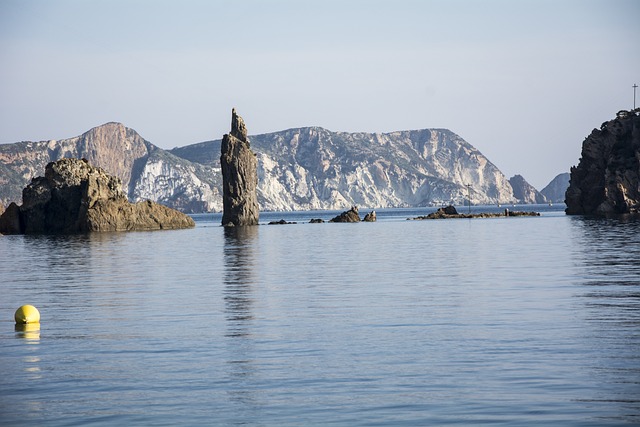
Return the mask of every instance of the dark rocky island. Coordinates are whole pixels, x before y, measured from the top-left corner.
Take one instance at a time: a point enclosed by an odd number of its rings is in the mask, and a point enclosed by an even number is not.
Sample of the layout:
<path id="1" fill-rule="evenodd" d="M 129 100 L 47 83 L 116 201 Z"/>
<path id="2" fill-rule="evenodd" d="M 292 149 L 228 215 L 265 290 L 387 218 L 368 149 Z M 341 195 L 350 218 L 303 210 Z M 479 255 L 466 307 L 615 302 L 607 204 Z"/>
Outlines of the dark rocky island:
<path id="1" fill-rule="evenodd" d="M 530 212 L 510 211 L 509 209 L 505 209 L 503 213 L 486 213 L 468 214 L 458 213 L 454 206 L 449 205 L 427 215 L 407 219 L 412 220 L 441 219 L 464 218 L 489 218 L 506 217 L 529 216 L 540 216 L 539 212 Z"/>
<path id="2" fill-rule="evenodd" d="M 221 145 L 221 155 L 220 159 L 223 181 L 223 209 L 222 226 L 238 226 L 257 225 L 259 220 L 259 207 L 257 197 L 257 187 L 258 183 L 257 172 L 257 161 L 256 156 L 251 150 L 244 121 L 233 108 L 232 115 L 231 133 L 224 135 Z"/>
<path id="3" fill-rule="evenodd" d="M 375 222 L 377 218 L 375 211 L 373 211 L 365 215 L 364 219 L 360 220 L 359 211 L 357 206 L 354 206 L 349 210 L 341 213 L 328 221 L 331 222 L 344 222 L 351 223 L 364 221 L 365 222 Z"/>
<path id="4" fill-rule="evenodd" d="M 33 234 L 50 233 L 69 234 L 102 231 L 122 231 L 190 228 L 195 226 L 193 219 L 185 214 L 150 201 L 131 204 L 122 189 L 122 182 L 119 178 L 107 174 L 103 169 L 91 166 L 86 159 L 62 159 L 46 165 L 44 177 L 37 177 L 23 190 L 21 207 L 12 202 L 0 218 L 0 233 L 9 234 Z"/>
<path id="5" fill-rule="evenodd" d="M 583 142 L 581 158 L 578 165 L 571 168 L 570 183 L 565 195 L 566 213 L 572 215 L 597 215 L 638 213 L 640 209 L 640 108 L 632 111 L 620 111 L 615 119 L 602 124 L 599 130 L 595 128 Z"/>

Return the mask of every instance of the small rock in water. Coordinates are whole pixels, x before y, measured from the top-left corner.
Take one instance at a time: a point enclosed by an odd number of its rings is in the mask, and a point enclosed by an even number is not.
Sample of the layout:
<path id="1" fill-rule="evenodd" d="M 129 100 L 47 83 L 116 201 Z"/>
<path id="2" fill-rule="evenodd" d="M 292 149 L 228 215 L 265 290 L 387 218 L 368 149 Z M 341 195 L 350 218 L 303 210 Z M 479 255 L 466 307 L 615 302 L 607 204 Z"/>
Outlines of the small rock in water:
<path id="1" fill-rule="evenodd" d="M 335 217 L 328 222 L 360 222 L 361 220 L 359 216 L 358 210 L 357 206 L 353 206 L 349 211 L 346 211 Z"/>

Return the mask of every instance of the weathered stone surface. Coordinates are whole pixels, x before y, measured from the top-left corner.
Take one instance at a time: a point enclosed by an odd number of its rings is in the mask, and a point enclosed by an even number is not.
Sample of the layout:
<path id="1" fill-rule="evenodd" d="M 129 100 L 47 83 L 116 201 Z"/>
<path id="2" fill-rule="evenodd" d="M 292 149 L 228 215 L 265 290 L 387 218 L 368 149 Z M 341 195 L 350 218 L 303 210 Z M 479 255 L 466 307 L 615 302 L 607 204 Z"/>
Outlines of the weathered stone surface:
<path id="1" fill-rule="evenodd" d="M 238 226 L 257 225 L 259 218 L 259 208 L 257 198 L 257 158 L 250 148 L 250 144 L 247 138 L 247 130 L 243 119 L 232 109 L 232 123 L 231 132 L 225 135 L 222 141 L 220 162 L 223 180 L 223 209 L 222 226 Z"/>
<path id="2" fill-rule="evenodd" d="M 21 234 L 20 215 L 20 209 L 18 205 L 13 201 L 7 208 L 0 216 L 0 233 L 7 234 Z"/>
<path id="3" fill-rule="evenodd" d="M 101 168 L 92 167 L 86 159 L 62 159 L 46 165 L 45 176 L 35 178 L 23 189 L 23 204 L 19 207 L 13 203 L 0 219 L 0 232 L 33 234 L 44 233 L 77 233 L 99 231 L 151 230 L 158 229 L 186 228 L 195 226 L 193 220 L 184 214 L 149 201 L 130 204 L 122 189 L 121 180 L 108 174 Z"/>
<path id="4" fill-rule="evenodd" d="M 376 222 L 377 218 L 376 212 L 374 211 L 371 212 L 366 214 L 363 219 L 363 222 Z"/>
<path id="5" fill-rule="evenodd" d="M 565 196 L 566 214 L 595 214 L 599 215 L 632 213 L 640 211 L 640 108 L 633 111 L 620 111 L 615 119 L 602 124 L 600 129 L 594 129 L 584 141 L 582 147 L 582 155 L 578 165 L 571 168 L 570 184 Z"/>
<path id="6" fill-rule="evenodd" d="M 356 222 L 360 222 L 361 220 L 359 216 L 358 210 L 358 206 L 353 206 L 350 210 L 343 212 L 330 220 L 329 222 L 349 222 L 351 223 Z"/>

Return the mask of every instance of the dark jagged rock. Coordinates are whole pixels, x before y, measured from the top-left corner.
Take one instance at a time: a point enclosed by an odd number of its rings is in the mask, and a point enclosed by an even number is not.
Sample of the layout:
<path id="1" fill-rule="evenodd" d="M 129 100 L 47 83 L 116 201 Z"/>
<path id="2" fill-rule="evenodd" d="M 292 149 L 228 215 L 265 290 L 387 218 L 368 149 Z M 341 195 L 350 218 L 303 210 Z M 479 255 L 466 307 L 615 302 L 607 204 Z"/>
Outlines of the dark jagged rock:
<path id="1" fill-rule="evenodd" d="M 58 233 L 67 234 L 98 231 L 113 231 L 187 228 L 195 226 L 194 221 L 187 215 L 150 201 L 131 204 L 122 190 L 122 184 L 119 178 L 109 175 L 101 168 L 92 167 L 86 159 L 63 159 L 47 164 L 44 177 L 35 177 L 23 191 L 23 204 L 19 207 L 13 202 L 0 219 L 0 232 L 8 234 L 23 234 Z"/>
<path id="2" fill-rule="evenodd" d="M 310 223 L 314 224 L 315 223 L 322 223 L 326 222 L 322 219 L 316 218 L 317 219 L 312 219 L 311 218 Z"/>
<path id="3" fill-rule="evenodd" d="M 565 196 L 566 214 L 594 214 L 598 215 L 636 213 L 640 210 L 640 108 L 632 111 L 620 111 L 615 119 L 602 124 L 600 129 L 594 129 L 583 142 L 581 158 L 578 165 L 571 168 L 570 183 Z"/>
<path id="4" fill-rule="evenodd" d="M 257 225 L 259 218 L 259 208 L 257 198 L 257 158 L 250 148 L 250 144 L 247 135 L 247 130 L 243 119 L 237 115 L 233 108 L 231 130 L 229 134 L 224 135 L 221 145 L 221 155 L 220 159 L 223 181 L 223 209 L 222 226 L 238 226 Z"/>
<path id="5" fill-rule="evenodd" d="M 296 224 L 296 222 L 287 222 L 286 220 L 282 219 L 278 221 L 271 221 L 267 224 L 270 225 L 281 225 Z"/>
<path id="6" fill-rule="evenodd" d="M 466 218 L 468 219 L 473 218 L 489 218 L 506 217 L 529 216 L 540 216 L 540 213 L 536 212 L 528 212 L 510 211 L 506 208 L 503 213 L 482 213 L 468 214 L 458 213 L 454 206 L 450 205 L 439 209 L 436 211 L 424 216 L 420 216 L 407 219 L 412 220 L 439 219 Z"/>
<path id="7" fill-rule="evenodd" d="M 360 222 L 361 220 L 359 216 L 358 210 L 358 206 L 353 206 L 350 210 L 343 212 L 337 216 L 331 219 L 329 222 L 347 222 L 351 223 L 356 222 Z"/>
<path id="8" fill-rule="evenodd" d="M 451 205 L 446 206 L 446 207 L 439 209 L 439 211 L 441 210 L 444 214 L 449 215 L 458 215 L 458 213 L 455 207 Z"/>
<path id="9" fill-rule="evenodd" d="M 371 212 L 366 214 L 364 218 L 363 217 L 363 222 L 376 222 L 377 218 L 376 212 L 374 211 Z"/>

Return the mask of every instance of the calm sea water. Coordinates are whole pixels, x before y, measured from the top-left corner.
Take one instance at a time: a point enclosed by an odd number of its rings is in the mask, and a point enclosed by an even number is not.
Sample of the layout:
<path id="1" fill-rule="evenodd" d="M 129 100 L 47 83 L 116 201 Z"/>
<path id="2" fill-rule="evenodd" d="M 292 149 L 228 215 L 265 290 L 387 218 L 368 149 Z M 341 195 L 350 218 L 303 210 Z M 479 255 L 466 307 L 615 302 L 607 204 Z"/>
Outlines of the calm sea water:
<path id="1" fill-rule="evenodd" d="M 0 236 L 0 425 L 249 425 L 253 426 L 322 425 L 532 425 L 575 426 L 640 424 L 640 221 L 632 219 L 595 219 L 565 216 L 558 208 L 545 208 L 542 217 L 460 220 L 405 221 L 428 210 L 391 210 L 378 212 L 378 223 L 342 224 L 307 224 L 309 218 L 331 218 L 333 213 L 313 212 L 262 215 L 261 222 L 283 218 L 299 224 L 268 225 L 228 231 L 219 226 L 220 215 L 197 215 L 197 227 L 192 230 L 96 234 L 85 236 Z M 13 312 L 27 302 L 39 308 L 42 318 L 39 330 L 15 330 Z"/>

